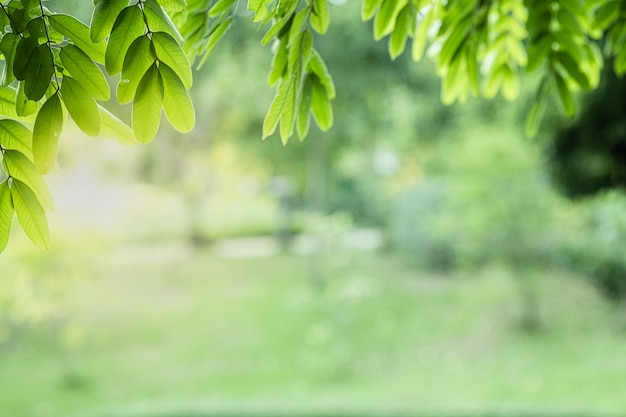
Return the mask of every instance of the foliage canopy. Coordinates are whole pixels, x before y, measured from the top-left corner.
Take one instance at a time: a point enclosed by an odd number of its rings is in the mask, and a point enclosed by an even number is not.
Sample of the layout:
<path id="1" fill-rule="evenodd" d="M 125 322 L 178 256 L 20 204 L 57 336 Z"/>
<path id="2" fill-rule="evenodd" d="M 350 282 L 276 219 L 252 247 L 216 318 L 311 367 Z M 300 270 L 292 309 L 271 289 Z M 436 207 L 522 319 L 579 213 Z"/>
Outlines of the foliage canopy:
<path id="1" fill-rule="evenodd" d="M 295 133 L 303 139 L 309 131 L 311 115 L 322 131 L 332 127 L 335 87 L 330 73 L 315 45 L 317 38 L 326 33 L 331 23 L 329 0 L 248 0 L 246 5 L 236 0 L 95 0 L 89 25 L 68 14 L 58 13 L 46 7 L 47 0 L 6 0 L 0 3 L 0 53 L 4 61 L 0 90 L 0 148 L 2 155 L 0 194 L 0 251 L 6 247 L 14 214 L 34 245 L 47 249 L 51 242 L 45 212 L 53 209 L 53 202 L 43 176 L 55 167 L 61 133 L 69 115 L 86 135 L 114 137 L 126 144 L 151 142 L 159 129 L 162 111 L 174 128 L 184 133 L 194 129 L 195 115 L 188 91 L 192 86 L 192 65 L 202 67 L 221 38 L 238 19 L 249 18 L 264 30 L 260 44 L 272 44 L 273 58 L 267 81 L 276 91 L 262 126 L 263 139 L 278 131 L 284 144 Z M 373 39 L 388 38 L 389 54 L 393 60 L 404 53 L 411 39 L 410 53 L 416 62 L 426 55 L 434 59 L 443 82 L 441 97 L 444 103 L 462 102 L 470 95 L 492 98 L 499 94 L 512 101 L 519 95 L 521 70 L 539 73 L 538 95 L 528 117 L 527 132 L 534 135 L 547 100 L 555 92 L 566 115 L 573 116 L 576 111 L 574 92 L 597 87 L 605 58 L 614 58 L 615 73 L 626 73 L 626 0 L 363 0 L 361 19 L 373 21 Z M 120 103 L 132 103 L 132 123 L 130 127 L 99 104 L 111 100 L 110 84 L 119 73 L 114 98 Z"/>

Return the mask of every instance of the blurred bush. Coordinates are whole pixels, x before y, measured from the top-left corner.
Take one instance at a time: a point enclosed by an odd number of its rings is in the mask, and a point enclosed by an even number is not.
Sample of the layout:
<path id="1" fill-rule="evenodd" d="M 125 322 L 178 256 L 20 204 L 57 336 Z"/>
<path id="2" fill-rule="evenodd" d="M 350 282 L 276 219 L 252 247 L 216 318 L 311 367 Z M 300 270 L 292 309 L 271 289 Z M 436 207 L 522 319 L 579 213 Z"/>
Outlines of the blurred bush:
<path id="1" fill-rule="evenodd" d="M 553 261 L 552 254 L 557 254 L 561 235 L 557 215 L 559 200 L 541 173 L 539 157 L 531 143 L 514 135 L 483 134 L 445 142 L 438 146 L 426 168 L 426 178 L 409 191 L 400 194 L 396 202 L 392 223 L 392 236 L 397 247 L 418 261 L 419 265 L 438 270 L 446 270 L 453 267 L 476 268 L 494 262 L 503 262 L 517 268 L 527 268 L 545 265 Z"/>

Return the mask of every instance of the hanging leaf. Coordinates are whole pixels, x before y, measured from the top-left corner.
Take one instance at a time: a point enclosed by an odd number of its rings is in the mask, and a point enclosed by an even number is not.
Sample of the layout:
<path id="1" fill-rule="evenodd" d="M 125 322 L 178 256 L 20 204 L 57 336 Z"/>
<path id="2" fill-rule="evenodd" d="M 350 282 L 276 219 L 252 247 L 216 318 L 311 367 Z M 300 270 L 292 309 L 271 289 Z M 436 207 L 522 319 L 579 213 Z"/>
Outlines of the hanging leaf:
<path id="1" fill-rule="evenodd" d="M 159 0 L 160 5 L 165 9 L 167 10 L 176 11 L 182 11 L 186 9 L 187 8 L 187 4 L 186 0 Z"/>
<path id="2" fill-rule="evenodd" d="M 55 164 L 58 152 L 58 144 L 59 138 L 63 125 L 63 112 L 61 102 L 57 92 L 44 103 L 37 116 L 33 131 L 33 160 L 39 172 L 46 174 L 50 172 Z"/>
<path id="3" fill-rule="evenodd" d="M 383 1 L 384 0 L 364 0 L 362 10 L 361 16 L 363 21 L 367 21 L 374 17 L 376 12 Z"/>
<path id="4" fill-rule="evenodd" d="M 0 184 L 0 254 L 6 248 L 9 238 L 14 212 L 13 202 L 8 182 L 10 181 L 6 180 Z"/>
<path id="5" fill-rule="evenodd" d="M 52 28 L 69 38 L 72 42 L 89 56 L 93 60 L 100 63 L 104 63 L 105 51 L 107 47 L 105 42 L 92 42 L 91 39 L 89 27 L 72 16 L 64 14 L 49 15 L 48 19 Z"/>
<path id="6" fill-rule="evenodd" d="M 178 76 L 182 81 L 186 89 L 190 89 L 193 81 L 191 69 L 189 61 L 187 57 L 180 46 L 172 36 L 163 32 L 156 32 L 152 34 L 152 40 L 155 50 L 157 58 L 171 68 Z"/>
<path id="7" fill-rule="evenodd" d="M 30 116 L 35 114 L 38 108 L 38 103 L 35 101 L 29 100 L 24 91 L 25 84 L 22 80 L 18 83 L 18 87 L 15 98 L 15 104 L 14 106 L 17 116 L 24 117 Z"/>
<path id="8" fill-rule="evenodd" d="M 20 40 L 20 36 L 10 33 L 5 33 L 0 42 L 0 51 L 4 57 L 5 61 L 2 77 L 2 85 L 6 86 L 16 79 L 13 70 L 15 58 L 16 50 Z"/>
<path id="9" fill-rule="evenodd" d="M 0 122 L 0 145 L 5 149 L 10 149 L 18 151 L 26 155 L 30 159 L 32 160 L 32 134 L 30 130 L 20 123 L 11 119 L 2 119 Z"/>
<path id="10" fill-rule="evenodd" d="M 298 111 L 297 130 L 300 140 L 304 139 L 308 133 L 310 125 L 310 117 L 312 97 L 312 93 L 311 80 L 308 74 L 304 80 L 301 95 L 300 103 Z"/>
<path id="11" fill-rule="evenodd" d="M 165 64 L 162 64 L 158 67 L 162 77 L 164 88 L 164 94 L 163 107 L 166 115 L 172 126 L 181 133 L 186 133 L 192 130 L 195 125 L 195 111 L 191 100 L 182 82 L 175 72 Z"/>
<path id="12" fill-rule="evenodd" d="M 43 208 L 35 195 L 29 187 L 19 180 L 13 179 L 11 186 L 11 194 L 15 211 L 19 222 L 22 228 L 31 241 L 38 247 L 45 250 L 49 249 L 50 243 L 50 236 L 47 219 Z"/>
<path id="13" fill-rule="evenodd" d="M 294 78 L 290 83 L 289 88 L 286 95 L 280 122 L 280 134 L 283 145 L 287 144 L 289 138 L 292 136 L 294 128 L 298 108 L 297 97 L 297 90 L 298 82 Z"/>
<path id="14" fill-rule="evenodd" d="M 79 48 L 72 44 L 68 44 L 61 48 L 60 55 L 61 62 L 65 68 L 70 74 L 84 89 L 87 92 L 96 99 L 106 101 L 110 99 L 110 89 L 105 77 L 100 68 Z"/>
<path id="15" fill-rule="evenodd" d="M 64 103 L 71 117 L 82 131 L 91 136 L 96 136 L 100 133 L 101 123 L 100 116 L 96 102 L 81 86 L 78 82 L 71 77 L 67 76 L 63 78 L 61 86 L 60 93 Z"/>
<path id="16" fill-rule="evenodd" d="M 110 34 L 116 19 L 119 14 L 128 4 L 128 0 L 99 0 L 95 5 L 91 20 L 90 31 L 90 37 L 91 41 L 96 43 L 105 40 Z"/>
<path id="17" fill-rule="evenodd" d="M 329 97 L 328 97 L 324 86 L 316 76 L 312 76 L 311 97 L 311 106 L 313 115 L 317 123 L 321 130 L 326 131 L 333 125 L 333 115 L 332 108 Z"/>
<path id="18" fill-rule="evenodd" d="M 135 145 L 138 143 L 133 133 L 131 128 L 118 118 L 107 110 L 101 106 L 98 106 L 102 123 L 102 127 L 100 133 L 101 136 L 108 138 L 114 138 L 121 144 L 126 146 Z"/>
<path id="19" fill-rule="evenodd" d="M 144 3 L 144 13 L 148 26 L 152 32 L 162 31 L 167 33 L 174 38 L 181 44 L 184 40 L 177 28 L 170 18 L 156 0 L 146 0 Z"/>
<path id="20" fill-rule="evenodd" d="M 7 172 L 9 172 L 12 178 L 20 180 L 28 186 L 35 194 L 45 210 L 50 211 L 54 210 L 54 201 L 47 185 L 41 173 L 39 173 L 33 163 L 25 155 L 18 151 L 14 150 L 5 150 L 3 162 Z"/>
<path id="21" fill-rule="evenodd" d="M 288 78 L 290 79 L 279 86 L 276 94 L 265 117 L 263 125 L 263 139 L 264 139 L 273 134 L 276 129 L 282 113 L 287 96 L 289 93 L 290 86 L 293 81 L 293 78 Z"/>
<path id="22" fill-rule="evenodd" d="M 49 85 L 54 72 L 54 65 L 50 48 L 46 43 L 38 46 L 32 54 L 25 72 L 25 78 L 24 91 L 29 100 L 35 101 L 39 101 L 44 95 Z"/>
<path id="23" fill-rule="evenodd" d="M 119 103 L 123 104 L 131 102 L 135 95 L 137 87 L 140 81 L 149 68 L 153 65 L 156 59 L 150 38 L 146 34 L 135 40 L 131 45 L 125 58 L 120 81 L 117 87 L 117 98 Z"/>
<path id="24" fill-rule="evenodd" d="M 311 27 L 318 33 L 322 35 L 326 33 L 330 24 L 330 14 L 328 0 L 313 0 L 312 4 L 313 6 L 312 14 L 310 20 Z"/>
<path id="25" fill-rule="evenodd" d="M 120 13 L 115 22 L 106 48 L 105 59 L 105 63 L 107 71 L 111 76 L 117 74 L 122 70 L 124 59 L 130 46 L 134 40 L 143 35 L 145 30 L 145 25 L 141 9 L 138 6 L 134 5 L 126 8 Z"/>
<path id="26" fill-rule="evenodd" d="M 164 86 L 157 64 L 153 64 L 151 68 L 146 73 L 138 85 L 132 111 L 132 124 L 137 140 L 143 143 L 148 143 L 153 140 L 157 133 L 160 123 L 162 104 L 163 106 Z"/>
<path id="27" fill-rule="evenodd" d="M 227 32 L 231 25 L 233 21 L 232 16 L 219 24 L 210 34 L 204 49 L 205 51 L 201 61 L 197 66 L 197 69 L 199 69 L 205 64 L 209 57 L 212 51 L 218 43 Z"/>
<path id="28" fill-rule="evenodd" d="M 36 40 L 32 38 L 27 38 L 21 37 L 16 49 L 13 66 L 13 73 L 17 80 L 23 81 L 26 77 L 26 72 L 28 69 L 28 64 L 31 56 L 38 46 Z"/>
<path id="29" fill-rule="evenodd" d="M 374 23 L 374 39 L 379 40 L 392 32 L 395 26 L 397 17 L 400 12 L 408 2 L 408 0 L 384 0 L 376 17 Z"/>

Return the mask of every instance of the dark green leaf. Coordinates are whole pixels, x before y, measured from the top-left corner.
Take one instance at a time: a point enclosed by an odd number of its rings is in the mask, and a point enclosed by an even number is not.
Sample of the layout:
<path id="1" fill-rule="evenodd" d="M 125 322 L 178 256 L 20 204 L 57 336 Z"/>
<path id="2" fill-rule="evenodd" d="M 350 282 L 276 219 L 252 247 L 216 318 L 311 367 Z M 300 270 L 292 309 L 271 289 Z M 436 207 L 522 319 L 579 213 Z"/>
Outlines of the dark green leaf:
<path id="1" fill-rule="evenodd" d="M 153 140 L 159 128 L 164 94 L 164 85 L 157 65 L 153 64 L 151 68 L 146 73 L 138 85 L 135 99 L 133 105 L 132 116 L 133 130 L 137 139 L 143 143 L 147 143 Z"/>
<path id="2" fill-rule="evenodd" d="M 128 4 L 128 0 L 99 0 L 96 4 L 93 11 L 90 28 L 90 37 L 93 42 L 101 42 L 110 34 L 116 19 L 119 14 Z"/>
<path id="3" fill-rule="evenodd" d="M 16 150 L 5 150 L 3 163 L 6 169 L 14 179 L 18 179 L 24 183 L 33 191 L 44 208 L 48 211 L 54 210 L 54 202 L 51 194 L 42 174 L 38 172 L 35 166 L 28 157 Z"/>
<path id="4" fill-rule="evenodd" d="M 79 82 L 82 87 L 91 95 L 98 100 L 110 100 L 110 89 L 105 77 L 101 70 L 82 50 L 74 45 L 68 44 L 61 48 L 60 55 L 61 62 L 65 68 L 75 80 Z"/>
<path id="5" fill-rule="evenodd" d="M 143 35 L 145 31 L 145 26 L 141 9 L 135 5 L 126 8 L 120 13 L 115 22 L 106 49 L 105 62 L 107 71 L 110 75 L 114 75 L 118 73 L 122 70 L 124 59 L 130 46 L 134 40 Z"/>
<path id="6" fill-rule="evenodd" d="M 82 50 L 93 60 L 100 63 L 104 62 L 106 43 L 102 42 L 95 43 L 91 41 L 90 31 L 88 26 L 71 16 L 64 14 L 55 14 L 48 17 L 51 26 L 60 33 L 67 37 L 78 47 Z"/>
<path id="7" fill-rule="evenodd" d="M 28 68 L 28 64 L 31 56 L 38 46 L 36 40 L 29 38 L 21 38 L 16 48 L 16 50 L 13 67 L 13 71 L 14 75 L 18 80 L 23 81 L 26 77 L 26 72 Z"/>
<path id="8" fill-rule="evenodd" d="M 47 219 L 43 208 L 35 195 L 29 187 L 21 181 L 14 179 L 11 185 L 11 194 L 15 211 L 19 222 L 22 228 L 31 241 L 38 247 L 42 249 L 49 249 L 50 243 L 50 237 Z"/>
<path id="9" fill-rule="evenodd" d="M 98 136 L 101 126 L 100 114 L 95 100 L 84 90 L 78 82 L 71 77 L 65 76 L 62 82 L 60 91 L 63 102 L 72 118 L 83 132 L 91 136 Z"/>
<path id="10" fill-rule="evenodd" d="M 181 133 L 186 133 L 192 130 L 195 124 L 195 111 L 190 98 L 182 82 L 175 72 L 165 64 L 162 64 L 158 67 L 162 77 L 164 88 L 164 92 L 163 107 L 166 115 L 172 126 Z"/>
<path id="11" fill-rule="evenodd" d="M 12 82 L 15 78 L 13 71 L 15 56 L 18 44 L 19 44 L 20 38 L 19 36 L 11 33 L 6 33 L 2 38 L 0 42 L 0 52 L 3 54 L 5 61 L 2 78 L 2 85 L 6 86 Z"/>
<path id="12" fill-rule="evenodd" d="M 46 174 L 50 172 L 55 164 L 58 152 L 58 144 L 59 138 L 63 125 L 63 114 L 62 105 L 58 93 L 55 93 L 44 103 L 37 116 L 33 131 L 33 160 L 39 172 Z"/>
<path id="13" fill-rule="evenodd" d="M 49 85 L 54 72 L 54 67 L 51 50 L 47 44 L 43 44 L 38 46 L 32 54 L 25 72 L 25 80 L 24 91 L 29 100 L 35 101 L 39 101 L 44 95 Z"/>

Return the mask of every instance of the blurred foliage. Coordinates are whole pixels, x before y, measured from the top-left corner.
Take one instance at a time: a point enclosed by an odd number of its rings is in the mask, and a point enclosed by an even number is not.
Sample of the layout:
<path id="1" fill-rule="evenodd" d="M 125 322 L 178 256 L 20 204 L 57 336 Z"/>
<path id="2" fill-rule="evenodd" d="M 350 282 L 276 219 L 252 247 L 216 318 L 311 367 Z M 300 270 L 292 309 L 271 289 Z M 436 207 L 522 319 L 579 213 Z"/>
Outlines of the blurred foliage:
<path id="1" fill-rule="evenodd" d="M 607 72 L 600 87 L 585 98 L 583 110 L 576 121 L 557 132 L 549 142 L 547 151 L 549 160 L 549 167 L 556 182 L 565 193 L 572 197 L 579 197 L 614 188 L 624 188 L 626 184 L 626 120 L 624 116 L 626 109 L 626 80 L 616 77 L 611 70 Z"/>

